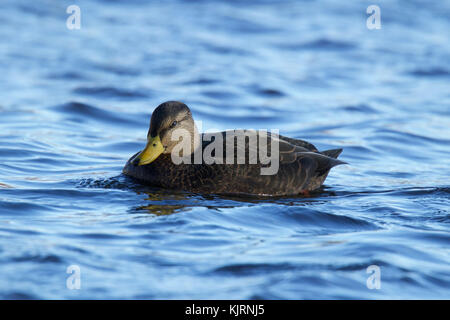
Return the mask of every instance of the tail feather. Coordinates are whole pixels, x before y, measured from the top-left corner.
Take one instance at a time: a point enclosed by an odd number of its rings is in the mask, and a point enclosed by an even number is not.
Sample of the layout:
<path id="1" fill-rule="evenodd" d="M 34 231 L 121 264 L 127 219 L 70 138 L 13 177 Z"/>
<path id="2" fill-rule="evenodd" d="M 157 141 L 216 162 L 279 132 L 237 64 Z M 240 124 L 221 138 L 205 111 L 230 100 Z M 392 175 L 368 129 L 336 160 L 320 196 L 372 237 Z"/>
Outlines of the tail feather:
<path id="1" fill-rule="evenodd" d="M 342 153 L 343 149 L 341 148 L 337 149 L 332 149 L 320 152 L 323 154 L 327 156 L 332 158 L 337 159 L 338 156 Z"/>

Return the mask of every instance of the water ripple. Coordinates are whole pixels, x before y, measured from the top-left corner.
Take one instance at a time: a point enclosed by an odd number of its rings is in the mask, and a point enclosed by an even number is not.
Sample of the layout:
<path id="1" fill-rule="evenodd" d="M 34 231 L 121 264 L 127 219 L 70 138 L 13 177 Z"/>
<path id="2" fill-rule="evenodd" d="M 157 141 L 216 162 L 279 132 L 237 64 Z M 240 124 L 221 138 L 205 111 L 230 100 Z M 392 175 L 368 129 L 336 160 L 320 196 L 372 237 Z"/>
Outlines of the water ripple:
<path id="1" fill-rule="evenodd" d="M 368 30 L 365 23 L 366 2 L 337 3 L 306 1 L 184 1 L 157 2 L 131 1 L 82 1 L 82 29 L 69 31 L 65 26 L 65 7 L 18 0 L 6 2 L 0 13 L 1 86 L 4 93 L 0 105 L 0 299 L 101 299 L 136 298 L 165 299 L 393 299 L 447 298 L 450 279 L 448 247 L 450 243 L 449 80 L 449 43 L 442 30 L 449 30 L 449 2 L 419 4 L 409 1 L 391 2 L 382 6 L 382 29 Z M 203 129 L 278 128 L 281 134 L 308 140 L 322 150 L 344 147 L 341 158 L 350 164 L 332 169 L 324 187 L 308 196 L 267 198 L 188 193 L 144 186 L 120 173 L 127 159 L 145 146 L 151 112 L 160 102 L 177 99 L 188 103 L 196 120 L 203 121 Z M 67 266 L 79 265 L 82 275 L 82 290 L 67 290 Z M 367 266 L 381 267 L 382 289 L 367 290 Z"/>

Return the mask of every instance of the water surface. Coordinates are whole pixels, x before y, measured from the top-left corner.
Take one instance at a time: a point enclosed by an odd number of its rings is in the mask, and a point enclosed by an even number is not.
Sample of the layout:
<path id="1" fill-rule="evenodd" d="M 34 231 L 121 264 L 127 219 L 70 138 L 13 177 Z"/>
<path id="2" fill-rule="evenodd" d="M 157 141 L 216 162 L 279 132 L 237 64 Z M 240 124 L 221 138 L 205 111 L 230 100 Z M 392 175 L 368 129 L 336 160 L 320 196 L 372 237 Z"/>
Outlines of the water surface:
<path id="1" fill-rule="evenodd" d="M 125 298 L 148 299 L 312 299 L 449 298 L 450 146 L 450 47 L 448 34 L 450 10 L 449 2 L 380 1 L 382 29 L 368 31 L 366 24 L 368 2 L 252 1 L 76 1 L 81 9 L 81 30 L 66 29 L 66 9 L 72 1 L 21 1 L 4 1 L 0 15 L 0 85 L 3 94 L 0 103 L 0 298 L 77 299 Z M 342 159 L 350 164 L 333 168 L 323 189 L 310 197 L 240 198 L 178 192 L 142 186 L 120 174 L 127 159 L 144 146 L 151 112 L 160 102 L 178 99 L 188 104 L 205 130 L 238 128 L 279 129 L 281 134 L 308 140 L 321 149 L 344 147 Z M 81 271 L 81 290 L 68 290 L 66 267 L 77 264 Z M 382 288 L 371 290 L 366 287 L 367 266 L 380 266 Z"/>

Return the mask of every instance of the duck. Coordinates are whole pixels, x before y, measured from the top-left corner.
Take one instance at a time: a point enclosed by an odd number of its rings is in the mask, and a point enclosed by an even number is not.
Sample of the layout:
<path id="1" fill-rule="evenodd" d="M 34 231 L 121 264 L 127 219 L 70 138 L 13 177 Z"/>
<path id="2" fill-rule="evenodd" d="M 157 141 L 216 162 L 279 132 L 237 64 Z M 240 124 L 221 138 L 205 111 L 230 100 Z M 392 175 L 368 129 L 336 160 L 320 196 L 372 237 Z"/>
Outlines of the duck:
<path id="1" fill-rule="evenodd" d="M 159 105 L 152 113 L 145 148 L 131 156 L 123 168 L 123 173 L 143 184 L 161 188 L 207 194 L 249 195 L 258 196 L 277 196 L 308 195 L 322 186 L 331 168 L 347 163 L 337 159 L 343 150 L 342 148 L 320 151 L 312 144 L 306 141 L 281 135 L 277 132 L 260 130 L 230 130 L 219 132 L 200 133 L 193 118 L 190 108 L 184 103 L 177 101 L 168 101 Z"/>

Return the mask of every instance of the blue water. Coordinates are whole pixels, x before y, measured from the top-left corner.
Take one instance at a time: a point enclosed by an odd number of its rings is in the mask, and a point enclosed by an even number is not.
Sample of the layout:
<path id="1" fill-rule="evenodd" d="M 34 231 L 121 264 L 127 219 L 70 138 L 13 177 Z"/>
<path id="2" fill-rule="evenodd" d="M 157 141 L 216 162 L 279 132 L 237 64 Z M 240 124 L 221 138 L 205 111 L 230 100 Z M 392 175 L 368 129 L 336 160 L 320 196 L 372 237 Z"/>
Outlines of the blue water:
<path id="1" fill-rule="evenodd" d="M 311 299 L 450 298 L 450 38 L 450 2 L 444 1 L 180 1 L 41 1 L 3 0 L 0 12 L 0 252 L 0 299 L 79 299 L 122 298 L 155 299 Z M 341 159 L 350 164 L 333 168 L 322 191 L 309 197 L 267 198 L 234 198 L 178 192 L 141 186 L 120 173 L 128 157 L 144 147 L 151 111 L 166 100 L 180 100 L 191 106 L 195 119 L 203 121 L 203 130 L 240 128 L 277 129 L 284 135 L 305 139 L 322 149 L 344 147 Z M 73 3 L 81 7 L 81 30 L 66 29 L 67 7 Z M 382 29 L 368 30 L 366 8 L 372 4 L 380 5 Z M 67 266 L 79 266 L 81 288 L 76 290 L 67 289 Z M 369 265 L 379 266 L 381 289 L 369 289 L 366 284 Z"/>

